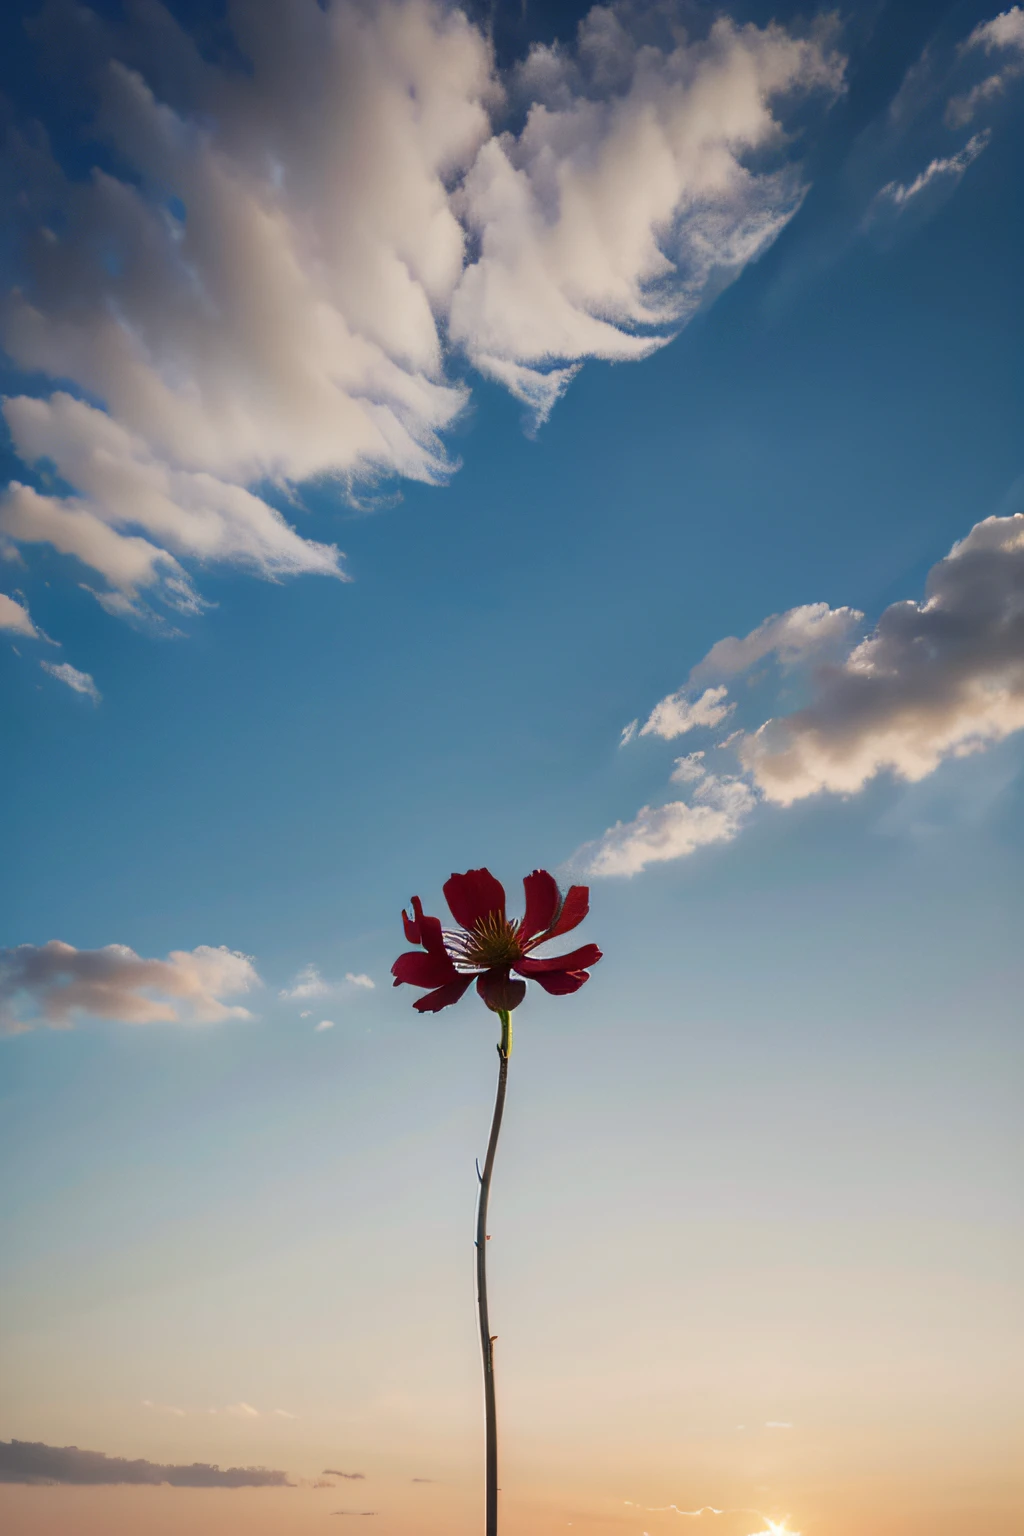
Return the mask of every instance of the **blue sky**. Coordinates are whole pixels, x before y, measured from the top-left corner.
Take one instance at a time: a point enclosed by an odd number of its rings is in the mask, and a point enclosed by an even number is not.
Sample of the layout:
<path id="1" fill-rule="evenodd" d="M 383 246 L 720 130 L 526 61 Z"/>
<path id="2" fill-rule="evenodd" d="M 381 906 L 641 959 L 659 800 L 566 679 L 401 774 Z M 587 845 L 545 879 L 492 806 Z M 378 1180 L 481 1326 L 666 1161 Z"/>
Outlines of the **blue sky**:
<path id="1" fill-rule="evenodd" d="M 466 240 L 458 271 L 472 274 L 497 249 L 490 290 L 429 275 L 441 363 L 431 364 L 423 308 L 375 291 L 344 240 L 384 197 L 366 166 L 303 125 L 301 63 L 208 99 L 137 20 L 82 50 L 67 87 L 58 10 L 30 42 L 13 12 L 5 196 L 22 191 L 26 243 L 4 247 L 6 279 L 44 321 L 5 308 L 6 475 L 38 496 L 3 501 L 0 588 L 29 618 L 0 607 L 8 1037 L 3 1044 L 6 1360 L 0 1435 L 167 1461 L 259 1461 L 310 1479 L 350 1445 L 374 1473 L 384 1529 L 471 1529 L 477 1404 L 467 1240 L 493 1067 L 490 1021 L 475 999 L 425 1021 L 387 984 L 411 893 L 436 912 L 449 871 L 486 863 L 511 891 L 538 864 L 592 883 L 591 938 L 606 955 L 577 997 L 531 995 L 521 1011 L 495 1215 L 496 1302 L 510 1359 L 504 1384 L 524 1531 L 611 1519 L 640 1534 L 625 1506 L 752 1504 L 821 1536 L 851 1531 L 954 1532 L 948 1509 L 1007 1509 L 1011 1223 L 1019 1216 L 1012 1084 L 1019 1071 L 1022 767 L 1021 512 L 1024 16 L 985 5 L 880 5 L 817 23 L 782 6 L 732 9 L 760 69 L 791 72 L 790 95 L 710 94 L 711 117 L 769 98 L 783 128 L 735 152 L 749 179 L 694 193 L 709 164 L 680 152 L 669 224 L 654 216 L 653 155 L 621 127 L 646 90 L 667 123 L 716 68 L 708 6 L 672 12 L 689 33 L 682 45 L 642 6 L 575 38 L 585 7 L 497 15 L 491 64 L 484 29 L 427 5 L 438 75 L 460 46 L 477 136 L 446 184 Z M 311 273 L 336 249 L 335 311 L 290 309 L 316 344 L 340 321 L 377 347 L 345 396 L 287 411 L 295 336 L 275 327 L 269 260 L 226 223 L 195 145 L 213 122 L 224 164 L 279 216 Z M 83 1006 L 46 1028 L 47 984 L 17 982 L 15 949 L 54 940 L 91 952 L 113 944 L 180 969 L 140 993 L 170 1016 L 134 1024 Z M 73 189 L 95 162 L 163 218 L 206 219 L 208 304 L 159 330 L 178 289 L 102 200 L 83 214 Z M 528 215 L 480 170 L 506 127 L 550 227 L 562 232 L 523 123 L 543 89 L 564 173 L 616 161 L 616 175 L 559 185 L 588 203 L 589 236 L 519 248 Z M 122 554 L 61 554 L 32 521 L 43 497 L 160 550 L 153 582 L 123 578 Z M 84 475 L 81 445 L 124 460 L 108 424 L 177 487 L 169 513 L 125 513 Z M 178 114 L 157 167 L 125 97 L 95 85 L 111 56 L 125 59 Z M 249 491 L 288 521 L 218 524 L 219 559 L 189 539 L 192 475 L 216 478 L 218 508 Z M 796 609 L 800 645 L 689 678 L 715 644 Z M 412 434 L 368 471 L 349 398 L 383 409 Z M 677 725 L 708 687 L 727 689 L 712 726 L 641 728 L 672 698 Z M 376 146 L 393 127 L 387 56 L 360 131 Z M 258 183 L 243 136 L 272 121 L 282 165 Z M 302 178 L 339 161 L 338 234 Z M 453 1502 L 410 1516 L 407 1483 L 436 1475 Z M 71 192 L 24 152 L 42 120 Z M 110 360 L 110 330 L 146 356 L 133 386 Z M 178 9 L 210 59 L 225 40 L 201 10 Z M 745 1423 L 794 1425 L 754 1454 L 734 1439 Z M 419 238 L 415 187 L 401 204 L 403 267 Z M 201 945 L 252 957 L 216 974 L 189 958 Z M 56 289 L 37 241 L 46 220 L 65 265 Z M 643 806 L 663 837 L 659 859 L 636 852 Z M 626 269 L 646 227 L 667 266 Z M 854 649 L 866 636 L 878 687 L 860 692 Z M 807 639 L 811 604 L 826 604 L 827 638 Z M 342 583 L 312 547 L 344 550 Z M 568 1325 L 602 1341 L 585 1360 Z M 97 92 L 116 129 L 96 137 Z M 286 998 L 310 965 L 321 986 Z M 89 415 L 58 417 L 57 390 Z M 673 338 L 633 360 L 637 337 Z M 578 1245 L 563 1250 L 566 1200 Z M 408 1269 L 387 1262 L 398 1233 Z"/>

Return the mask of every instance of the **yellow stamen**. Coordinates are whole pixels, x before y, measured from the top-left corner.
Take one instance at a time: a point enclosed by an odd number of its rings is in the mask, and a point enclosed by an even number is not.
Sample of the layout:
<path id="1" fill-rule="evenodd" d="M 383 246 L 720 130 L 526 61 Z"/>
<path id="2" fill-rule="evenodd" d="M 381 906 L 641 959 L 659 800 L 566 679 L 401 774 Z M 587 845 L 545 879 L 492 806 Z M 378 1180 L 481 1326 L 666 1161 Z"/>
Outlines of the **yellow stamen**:
<path id="1" fill-rule="evenodd" d="M 483 970 L 510 966 L 523 956 L 523 949 L 519 939 L 519 922 L 509 920 L 502 913 L 492 912 L 478 920 L 472 931 L 445 934 L 446 944 L 457 965 L 474 970 Z"/>

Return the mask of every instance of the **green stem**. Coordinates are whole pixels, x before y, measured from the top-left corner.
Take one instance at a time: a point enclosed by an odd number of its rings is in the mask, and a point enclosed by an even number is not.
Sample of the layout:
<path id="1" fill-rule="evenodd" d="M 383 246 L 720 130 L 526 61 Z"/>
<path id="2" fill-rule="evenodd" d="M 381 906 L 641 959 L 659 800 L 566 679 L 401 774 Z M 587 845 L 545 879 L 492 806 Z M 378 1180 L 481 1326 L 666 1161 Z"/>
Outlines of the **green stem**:
<path id="1" fill-rule="evenodd" d="M 491 1334 L 488 1309 L 486 1264 L 487 1214 L 490 1186 L 505 1100 L 509 1056 L 512 1044 L 511 1012 L 503 1010 L 498 1014 L 501 1021 L 501 1040 L 498 1046 L 499 1070 L 496 1096 L 486 1156 L 480 1180 L 476 1235 L 476 1269 L 478 1309 L 484 1381 L 485 1419 L 485 1536 L 497 1536 L 498 1508 L 497 1428 L 494 1371 L 494 1338 Z"/>

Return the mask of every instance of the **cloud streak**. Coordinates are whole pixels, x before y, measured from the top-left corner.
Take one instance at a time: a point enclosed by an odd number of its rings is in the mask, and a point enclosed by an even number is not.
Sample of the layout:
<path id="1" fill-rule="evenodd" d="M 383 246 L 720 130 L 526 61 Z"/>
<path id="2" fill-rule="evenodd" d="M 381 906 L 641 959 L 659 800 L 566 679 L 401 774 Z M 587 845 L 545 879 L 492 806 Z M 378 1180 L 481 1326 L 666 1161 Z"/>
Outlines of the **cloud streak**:
<path id="1" fill-rule="evenodd" d="M 48 674 L 78 693 L 90 698 L 94 704 L 98 704 L 102 697 L 91 674 L 78 669 L 69 663 L 52 663 L 42 660 L 39 665 Z"/>
<path id="2" fill-rule="evenodd" d="M 983 53 L 986 57 L 1001 56 L 1002 62 L 998 69 L 985 77 L 968 91 L 951 99 L 946 110 L 946 122 L 953 127 L 963 126 L 974 118 L 979 108 L 1003 96 L 1009 84 L 1024 75 L 1024 8 L 1015 6 L 976 27 L 961 48 L 962 55 Z"/>
<path id="3" fill-rule="evenodd" d="M 351 494 L 391 476 L 440 485 L 454 471 L 443 438 L 468 401 L 467 366 L 506 386 L 541 421 L 584 359 L 637 360 L 665 342 L 773 240 L 800 204 L 805 188 L 785 126 L 790 103 L 815 91 L 826 104 L 842 89 L 843 64 L 826 25 L 805 36 L 718 19 L 704 38 L 635 38 L 612 8 L 595 7 L 569 47 L 537 47 L 502 76 L 485 31 L 440 0 L 239 1 L 230 11 L 242 67 L 212 64 L 164 9 L 138 6 L 122 30 L 85 12 L 45 11 L 35 30 L 44 45 L 58 29 L 75 54 L 75 89 L 88 81 L 93 136 L 104 152 L 89 176 L 66 176 L 39 125 L 23 125 L 11 136 L 6 175 L 18 189 L 20 274 L 0 313 L 1 342 L 16 365 L 55 382 L 52 394 L 9 398 L 3 412 L 25 470 L 0 502 L 0 533 L 16 544 L 46 543 L 92 570 L 100 603 L 119 616 L 201 611 L 194 568 L 218 562 L 273 580 L 302 573 L 343 576 L 342 554 L 302 529 L 295 486 L 331 479 Z"/>
<path id="4" fill-rule="evenodd" d="M 876 203 L 886 203 L 900 212 L 909 203 L 929 190 L 948 189 L 959 181 L 967 169 L 979 156 L 991 140 L 991 130 L 986 130 L 973 136 L 961 150 L 950 156 L 933 158 L 926 168 L 910 182 L 905 184 L 895 181 L 888 182 L 877 194 Z"/>
<path id="5" fill-rule="evenodd" d="M 32 621 L 26 606 L 6 594 L 0 593 L 0 630 L 18 634 L 26 638 L 39 638 L 39 632 Z"/>
<path id="6" fill-rule="evenodd" d="M 191 951 L 172 951 L 166 960 L 142 958 L 127 946 L 117 944 L 94 950 L 79 950 L 58 939 L 38 946 L 28 944 L 0 950 L 0 1033 L 19 1033 L 43 1025 L 53 1028 L 69 1028 L 82 1016 L 135 1024 L 162 1022 L 215 1022 L 252 1017 L 246 1008 L 222 1000 L 260 985 L 251 957 L 224 948 L 202 945 Z"/>
<path id="7" fill-rule="evenodd" d="M 223 1469 L 215 1465 L 196 1463 L 189 1465 L 159 1464 L 143 1459 L 130 1460 L 72 1446 L 54 1447 L 44 1443 L 0 1440 L 0 1482 L 37 1484 L 56 1483 L 83 1486 L 133 1484 L 200 1488 L 293 1487 L 284 1471 L 252 1467 L 234 1467 Z"/>

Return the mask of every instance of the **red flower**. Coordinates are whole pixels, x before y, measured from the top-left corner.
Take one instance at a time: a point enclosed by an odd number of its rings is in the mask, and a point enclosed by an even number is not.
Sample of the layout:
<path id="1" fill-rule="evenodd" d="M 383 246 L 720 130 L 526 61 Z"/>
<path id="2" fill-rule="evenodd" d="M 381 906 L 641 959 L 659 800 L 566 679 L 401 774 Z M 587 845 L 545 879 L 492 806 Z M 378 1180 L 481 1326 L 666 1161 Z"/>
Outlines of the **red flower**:
<path id="1" fill-rule="evenodd" d="M 511 972 L 537 981 L 548 993 L 565 994 L 577 991 L 590 977 L 587 969 L 603 957 L 597 945 L 588 944 L 566 955 L 545 959 L 529 959 L 532 949 L 580 925 L 589 910 L 589 889 L 573 885 L 563 899 L 552 875 L 540 869 L 524 878 L 525 912 L 521 920 L 508 919 L 505 910 L 506 899 L 503 887 L 485 868 L 452 875 L 444 887 L 445 898 L 459 927 L 456 931 L 444 930 L 439 919 L 424 914 L 419 897 L 412 898 L 413 918 L 402 912 L 406 939 L 422 948 L 402 954 L 392 967 L 395 987 L 404 983 L 432 989 L 412 1005 L 420 1012 L 437 1011 L 459 1000 L 475 979 L 480 998 L 494 1011 L 513 1010 L 525 996 L 526 981 L 511 977 Z"/>

